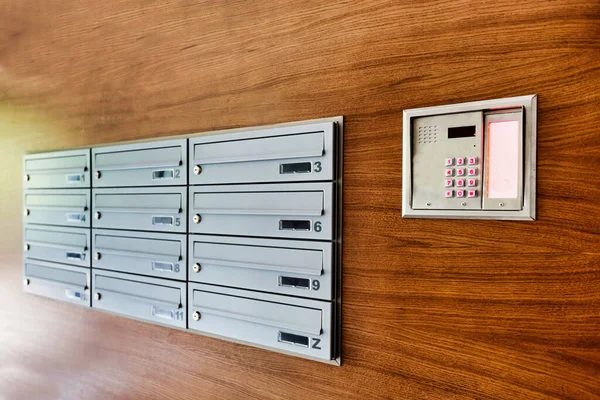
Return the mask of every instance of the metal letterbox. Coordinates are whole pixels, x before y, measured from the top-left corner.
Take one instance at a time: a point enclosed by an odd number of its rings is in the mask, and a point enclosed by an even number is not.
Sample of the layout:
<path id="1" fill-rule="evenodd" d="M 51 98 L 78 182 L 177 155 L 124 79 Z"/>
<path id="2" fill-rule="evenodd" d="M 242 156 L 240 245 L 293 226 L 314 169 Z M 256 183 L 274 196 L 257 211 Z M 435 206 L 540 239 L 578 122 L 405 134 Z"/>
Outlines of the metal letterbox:
<path id="1" fill-rule="evenodd" d="M 86 228 L 90 228 L 90 190 L 82 189 L 59 189 L 57 190 L 27 190 L 24 194 L 24 223 L 29 224 L 38 224 L 68 226 Z"/>
<path id="2" fill-rule="evenodd" d="M 94 170 L 93 187 L 150 186 L 187 185 L 187 139 L 172 140 L 92 148 L 92 154 L 93 166 Z"/>
<path id="3" fill-rule="evenodd" d="M 93 217 L 92 228 L 98 228 L 122 229 L 182 233 L 186 233 L 186 219 L 187 187 L 156 187 L 154 188 L 133 188 L 93 189 Z"/>
<path id="4" fill-rule="evenodd" d="M 227 186 L 202 186 L 190 187 L 190 233 L 240 235 L 267 237 L 332 240 L 335 231 L 334 218 L 333 183 L 306 183 L 302 184 L 233 185 Z"/>
<path id="5" fill-rule="evenodd" d="M 189 328 L 193 330 L 248 343 L 277 349 L 284 352 L 294 353 L 323 360 L 335 359 L 333 340 L 333 303 L 284 296 L 190 283 L 188 288 L 190 301 L 189 314 Z"/>
<path id="6" fill-rule="evenodd" d="M 319 123 L 241 132 L 221 135 L 201 136 L 190 139 L 190 163 L 189 167 L 190 185 L 233 183 L 257 183 L 335 180 L 335 149 L 337 126 L 336 122 Z"/>
<path id="7" fill-rule="evenodd" d="M 26 225 L 24 228 L 24 256 L 27 258 L 75 265 L 83 267 L 91 267 L 89 254 L 90 244 L 90 231 L 86 229 L 44 226 L 40 225 Z"/>
<path id="8" fill-rule="evenodd" d="M 94 252 L 93 257 L 93 267 L 95 268 L 171 279 L 186 280 L 187 252 L 187 236 L 179 234 L 170 234 L 94 229 L 92 235 Z"/>
<path id="9" fill-rule="evenodd" d="M 23 167 L 24 171 L 24 189 L 45 188 L 81 188 L 90 187 L 90 149 L 82 149 L 80 150 L 75 150 L 26 155 L 24 159 Z"/>
<path id="10" fill-rule="evenodd" d="M 176 281 L 138 276 L 108 271 L 97 270 L 93 269 L 92 276 L 93 291 L 92 302 L 92 307 L 107 311 L 157 323 L 186 329 L 186 283 Z"/>
<path id="11" fill-rule="evenodd" d="M 90 269 L 36 260 L 24 259 L 24 274 L 23 287 L 25 292 L 34 294 L 83 306 L 90 306 Z"/>
<path id="12" fill-rule="evenodd" d="M 333 270 L 334 272 L 333 246 L 332 242 L 318 242 L 266 239 L 233 238 L 221 236 L 189 235 L 189 280 L 201 283 L 232 287 L 327 300 L 332 300 Z"/>

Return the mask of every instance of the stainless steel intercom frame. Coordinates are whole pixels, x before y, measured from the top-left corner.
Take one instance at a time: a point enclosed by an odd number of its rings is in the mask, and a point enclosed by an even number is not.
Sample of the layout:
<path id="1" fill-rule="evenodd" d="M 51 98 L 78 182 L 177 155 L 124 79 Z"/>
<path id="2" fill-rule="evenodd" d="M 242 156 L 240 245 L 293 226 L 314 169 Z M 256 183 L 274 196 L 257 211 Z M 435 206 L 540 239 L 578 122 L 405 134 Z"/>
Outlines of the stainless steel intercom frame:
<path id="1" fill-rule="evenodd" d="M 403 163 L 402 196 L 402 217 L 407 218 L 440 218 L 463 219 L 525 220 L 536 220 L 536 154 L 537 132 L 537 95 L 532 95 L 430 107 L 403 110 Z M 523 191 L 522 196 L 523 204 L 521 210 L 482 210 L 463 209 L 459 210 L 439 209 L 413 209 L 412 201 L 413 187 L 412 189 L 413 175 L 412 163 L 413 155 L 413 122 L 416 118 L 423 117 L 480 111 L 493 112 L 497 110 L 507 110 L 522 107 L 523 111 L 523 155 L 524 159 L 522 175 L 523 183 Z"/>

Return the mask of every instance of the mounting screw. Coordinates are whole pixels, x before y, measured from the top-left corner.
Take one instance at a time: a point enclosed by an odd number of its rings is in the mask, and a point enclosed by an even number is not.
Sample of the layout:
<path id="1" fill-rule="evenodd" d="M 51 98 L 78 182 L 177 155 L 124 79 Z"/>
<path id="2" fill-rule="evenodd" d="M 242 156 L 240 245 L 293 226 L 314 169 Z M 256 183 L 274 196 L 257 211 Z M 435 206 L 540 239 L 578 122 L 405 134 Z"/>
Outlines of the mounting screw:
<path id="1" fill-rule="evenodd" d="M 195 167 L 194 165 L 193 171 L 195 175 L 197 175 L 201 174 L 202 170 L 202 167 L 200 165 L 196 165 Z"/>
<path id="2" fill-rule="evenodd" d="M 193 271 L 197 273 L 200 272 L 201 268 L 201 265 L 198 263 L 197 263 L 193 265 Z"/>
<path id="3" fill-rule="evenodd" d="M 30 246 L 29 244 L 25 244 L 24 246 L 24 250 L 27 251 L 29 251 L 30 247 Z"/>
<path id="4" fill-rule="evenodd" d="M 96 252 L 94 256 L 95 261 L 96 260 L 100 260 L 101 256 L 102 255 L 98 252 Z"/>
<path id="5" fill-rule="evenodd" d="M 502 203 L 501 201 L 499 204 L 500 207 L 503 207 L 504 205 L 503 201 Z"/>
<path id="6" fill-rule="evenodd" d="M 96 292 L 94 297 L 96 301 L 97 299 L 97 301 L 101 299 L 101 294 L 97 292 L 97 294 Z"/>
<path id="7" fill-rule="evenodd" d="M 102 171 L 96 171 L 94 175 L 96 179 L 100 179 L 102 175 L 101 172 Z"/>
<path id="8" fill-rule="evenodd" d="M 201 222 L 202 219 L 200 215 L 199 214 L 195 214 L 193 218 L 193 222 L 197 224 Z"/>
<path id="9" fill-rule="evenodd" d="M 24 285 L 26 285 L 26 286 L 30 284 L 30 280 L 26 278 L 25 280 L 24 278 Z"/>
<path id="10" fill-rule="evenodd" d="M 467 203 L 466 202 L 462 202 L 461 205 L 463 206 L 467 206 Z"/>
<path id="11" fill-rule="evenodd" d="M 25 209 L 24 211 L 24 215 L 27 216 L 31 213 L 30 212 L 29 209 Z"/>
<path id="12" fill-rule="evenodd" d="M 201 319 L 201 314 L 197 311 L 193 313 L 193 316 L 192 316 L 195 321 L 197 321 Z"/>
<path id="13" fill-rule="evenodd" d="M 431 204 L 432 203 L 428 202 L 427 201 L 426 206 L 430 207 L 428 206 L 431 206 Z"/>
<path id="14" fill-rule="evenodd" d="M 101 218 L 101 214 L 100 212 L 96 212 L 94 216 L 96 220 L 99 220 Z"/>
<path id="15" fill-rule="evenodd" d="M 27 173 L 24 177 L 25 182 L 26 181 L 29 181 L 30 179 L 30 175 L 28 174 Z"/>

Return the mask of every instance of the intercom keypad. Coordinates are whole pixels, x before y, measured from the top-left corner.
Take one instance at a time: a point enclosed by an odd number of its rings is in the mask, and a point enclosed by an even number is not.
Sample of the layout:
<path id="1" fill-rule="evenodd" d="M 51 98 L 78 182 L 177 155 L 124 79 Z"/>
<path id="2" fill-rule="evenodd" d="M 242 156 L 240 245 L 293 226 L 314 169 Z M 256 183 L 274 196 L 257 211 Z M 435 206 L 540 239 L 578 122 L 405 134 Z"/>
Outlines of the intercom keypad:
<path id="1" fill-rule="evenodd" d="M 448 199 L 451 198 L 477 198 L 479 194 L 477 189 L 479 185 L 479 170 L 476 166 L 478 163 L 478 157 L 474 156 L 468 157 L 445 158 L 445 177 L 444 184 L 445 190 L 444 197 Z M 470 190 L 453 190 L 448 188 L 461 188 L 466 186 L 472 189 Z M 459 167 L 468 163 L 469 167 Z M 447 177 L 458 177 L 456 179 Z M 468 179 L 462 178 L 468 176 Z"/>

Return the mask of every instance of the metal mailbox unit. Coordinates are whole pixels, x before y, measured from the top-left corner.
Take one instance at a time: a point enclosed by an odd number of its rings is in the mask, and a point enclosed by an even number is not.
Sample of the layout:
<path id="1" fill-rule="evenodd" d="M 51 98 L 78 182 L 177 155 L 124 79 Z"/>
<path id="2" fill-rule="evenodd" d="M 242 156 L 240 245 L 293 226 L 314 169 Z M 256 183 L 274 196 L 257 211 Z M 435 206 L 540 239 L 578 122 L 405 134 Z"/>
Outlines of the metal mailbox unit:
<path id="1" fill-rule="evenodd" d="M 114 144 L 87 149 L 24 156 L 24 291 L 144 321 L 255 346 L 336 365 L 341 365 L 342 146 L 343 118 L 339 117 L 256 128 L 231 130 L 151 141 Z"/>
<path id="2" fill-rule="evenodd" d="M 82 149 L 29 155 L 25 156 L 23 162 L 24 178 L 23 211 L 23 287 L 25 292 L 85 306 L 90 306 L 90 225 L 90 149 Z"/>
<path id="3" fill-rule="evenodd" d="M 188 325 L 193 331 L 256 346 L 339 365 L 341 361 L 341 224 L 342 118 L 301 124 L 190 138 L 189 243 Z"/>

